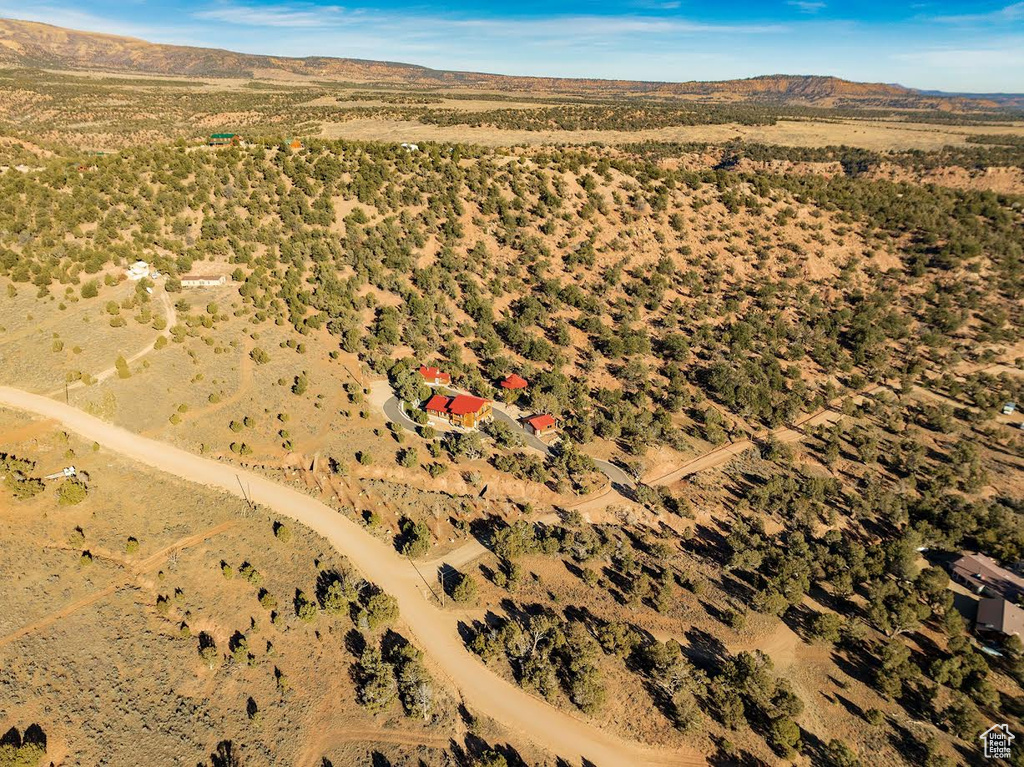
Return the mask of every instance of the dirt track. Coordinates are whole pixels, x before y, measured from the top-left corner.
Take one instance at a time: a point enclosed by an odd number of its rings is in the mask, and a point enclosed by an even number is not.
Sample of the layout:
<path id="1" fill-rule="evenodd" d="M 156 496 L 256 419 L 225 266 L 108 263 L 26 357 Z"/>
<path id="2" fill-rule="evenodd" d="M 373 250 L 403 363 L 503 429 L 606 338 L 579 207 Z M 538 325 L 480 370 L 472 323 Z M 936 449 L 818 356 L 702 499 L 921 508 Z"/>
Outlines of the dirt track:
<path id="1" fill-rule="evenodd" d="M 327 539 L 365 575 L 395 597 L 415 639 L 459 689 L 469 707 L 496 720 L 527 740 L 577 764 L 583 757 L 598 767 L 657 765 L 699 765 L 707 762 L 698 752 L 658 751 L 627 741 L 550 706 L 490 672 L 461 642 L 456 617 L 443 612 L 431 603 L 419 575 L 410 562 L 345 517 L 320 502 L 259 475 L 201 457 L 114 426 L 57 401 L 9 387 L 0 387 L 0 404 L 58 421 L 67 429 L 138 462 L 189 481 L 215 487 L 241 497 L 243 484 L 253 500 L 305 525 Z"/>
<path id="2" fill-rule="evenodd" d="M 176 310 L 167 293 L 161 292 L 160 299 L 164 307 L 165 313 L 166 328 L 155 336 L 148 344 L 127 358 L 126 362 L 130 365 L 153 351 L 159 337 L 169 335 L 169 331 L 177 322 Z M 117 371 L 116 366 L 112 366 L 92 376 L 94 383 L 101 382 L 113 376 Z M 83 381 L 79 380 L 64 387 L 60 387 L 50 392 L 48 396 L 56 396 L 69 390 L 77 389 L 86 385 Z"/>
<path id="3" fill-rule="evenodd" d="M 71 615 L 76 612 L 99 601 L 121 589 L 130 588 L 130 581 L 112 584 L 100 590 L 53 611 L 7 635 L 0 638 L 0 648 Z M 167 556 L 174 551 L 178 551 L 206 540 L 225 531 L 234 525 L 235 521 L 228 521 L 175 542 L 163 548 L 140 562 L 134 564 L 122 562 L 115 563 L 130 570 L 132 575 L 137 576 L 147 572 L 164 563 Z"/>

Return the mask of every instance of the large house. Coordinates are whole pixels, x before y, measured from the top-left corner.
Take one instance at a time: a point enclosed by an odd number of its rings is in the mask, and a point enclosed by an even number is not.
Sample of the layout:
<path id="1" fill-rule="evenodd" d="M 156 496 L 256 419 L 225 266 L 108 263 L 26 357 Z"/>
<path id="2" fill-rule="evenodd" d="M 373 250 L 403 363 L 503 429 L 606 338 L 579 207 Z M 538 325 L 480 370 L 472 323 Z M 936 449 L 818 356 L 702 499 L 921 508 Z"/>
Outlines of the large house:
<path id="1" fill-rule="evenodd" d="M 465 428 L 475 428 L 493 419 L 491 403 L 487 400 L 469 395 L 461 394 L 451 397 L 438 394 L 433 396 L 426 402 L 425 409 L 428 415 L 446 420 L 453 425 Z"/>
<path id="2" fill-rule="evenodd" d="M 963 554 L 951 565 L 951 578 L 977 593 L 1012 601 L 1016 601 L 1024 596 L 1024 579 L 1012 572 L 1000 566 L 992 558 L 979 554 Z"/>
<path id="3" fill-rule="evenodd" d="M 993 632 L 1009 636 L 1014 634 L 1024 638 L 1024 609 L 1002 598 L 986 598 L 979 601 L 975 625 L 977 630 L 983 632 Z"/>
<path id="4" fill-rule="evenodd" d="M 437 385 L 443 385 L 447 386 L 451 384 L 451 374 L 443 372 L 437 367 L 420 366 L 419 373 L 427 384 L 432 386 Z"/>

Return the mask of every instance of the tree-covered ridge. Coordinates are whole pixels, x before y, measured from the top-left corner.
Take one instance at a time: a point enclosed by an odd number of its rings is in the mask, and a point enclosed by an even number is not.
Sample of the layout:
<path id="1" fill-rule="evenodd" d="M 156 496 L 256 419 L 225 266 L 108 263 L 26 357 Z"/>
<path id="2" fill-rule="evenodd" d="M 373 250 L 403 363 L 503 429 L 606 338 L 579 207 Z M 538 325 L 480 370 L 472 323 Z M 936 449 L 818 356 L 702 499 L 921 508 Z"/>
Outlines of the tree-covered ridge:
<path id="1" fill-rule="evenodd" d="M 580 130 L 635 130 L 684 125 L 702 125 L 732 123 L 747 125 L 773 125 L 781 114 L 779 109 L 752 105 L 724 106 L 713 104 L 697 104 L 687 107 L 639 102 L 635 104 L 587 105 L 564 105 L 541 108 L 498 109 L 484 112 L 470 112 L 454 110 L 431 110 L 418 117 L 421 122 L 442 125 L 466 125 L 476 127 L 488 126 L 502 129 L 575 131 Z"/>
<path id="2" fill-rule="evenodd" d="M 0 271 L 15 281 L 82 290 L 105 268 L 145 258 L 170 275 L 186 273 L 207 260 L 227 261 L 256 323 L 284 319 L 302 334 L 324 328 L 382 373 L 401 355 L 420 360 L 441 354 L 463 384 L 486 395 L 497 377 L 517 367 L 534 375 L 530 405 L 566 416 L 566 432 L 579 442 L 608 437 L 638 455 L 650 444 L 685 445 L 678 414 L 689 414 L 703 426 L 697 436 L 721 439 L 722 425 L 704 395 L 753 424 L 778 425 L 869 382 L 916 374 L 952 354 L 982 357 L 986 349 L 1018 340 L 1022 284 L 1019 201 L 1008 197 L 845 177 L 782 176 L 670 169 L 633 155 L 606 156 L 596 150 L 494 151 L 437 144 L 412 153 L 395 146 L 317 141 L 296 152 L 276 143 L 219 151 L 179 144 L 126 150 L 81 170 L 55 159 L 37 172 L 0 176 Z"/>
<path id="3" fill-rule="evenodd" d="M 59 154 L 36 169 L 0 175 L 0 268 L 12 298 L 19 293 L 106 305 L 113 328 L 138 306 L 140 324 L 153 320 L 145 281 L 123 302 L 111 301 L 124 266 L 143 257 L 166 275 L 174 293 L 184 272 L 228 271 L 234 297 L 191 307 L 183 294 L 170 350 L 191 355 L 204 345 L 247 344 L 238 354 L 264 371 L 280 364 L 283 398 L 314 398 L 323 423 L 370 420 L 367 382 L 346 381 L 343 391 L 358 413 L 319 408 L 320 395 L 341 381 L 291 355 L 347 351 L 390 380 L 402 401 L 423 400 L 418 364 L 440 364 L 460 387 L 494 398 L 498 379 L 515 370 L 531 382 L 519 405 L 560 416 L 564 439 L 546 460 L 523 450 L 522 438 L 502 422 L 477 432 L 439 436 L 433 425 L 361 429 L 384 453 L 347 445 L 327 462 L 361 478 L 375 466 L 438 491 L 457 473 L 469 486 L 546 487 L 562 500 L 604 485 L 592 456 L 617 455 L 630 477 L 652 481 L 612 496 L 629 508 L 594 525 L 579 512 L 541 518 L 525 507 L 472 525 L 497 560 L 451 576 L 451 597 L 461 605 L 498 594 L 503 616 L 474 626 L 465 639 L 494 669 L 555 703 L 597 717 L 620 695 L 631 694 L 673 727 L 711 739 L 727 755 L 748 727 L 780 757 L 800 751 L 828 763 L 856 764 L 840 733 L 827 745 L 807 736 L 805 706 L 819 712 L 818 689 L 799 688 L 796 674 L 739 645 L 744 623 L 783 626 L 814 644 L 897 721 L 902 712 L 972 743 L 979 717 L 1011 719 L 1019 709 L 1020 648 L 1007 641 L 1001 660 L 983 656 L 970 641 L 939 566 L 923 567 L 920 560 L 975 548 L 1011 565 L 1024 554 L 1017 422 L 994 419 L 1004 402 L 1024 400 L 1021 376 L 987 367 L 1021 342 L 1021 199 L 870 179 L 858 172 L 855 152 L 833 177 L 748 170 L 758 148 L 710 170 L 678 148 L 493 150 L 423 143 L 417 152 L 386 144 L 310 141 L 297 151 L 283 139 L 218 150 L 180 142 L 138 147 L 80 165 Z M 420 657 L 372 645 L 358 656 L 358 700 L 373 710 L 399 698 L 410 715 L 422 714 Z M 723 470 L 658 487 L 641 455 L 675 466 L 747 432 L 757 438 Z M 439 519 L 414 518 L 434 501 L 401 518 L 394 545 L 408 556 L 428 558 Z M 250 407 L 226 425 L 232 461 L 252 456 L 258 420 L 273 420 L 272 410 Z M 938 765 L 937 740 L 906 735 L 908 761 Z M 331 603 L 297 593 L 295 616 L 310 622 Z M 796 452 L 765 432 L 784 423 L 805 445 Z M 835 418 L 815 427 L 797 417 L 831 403 Z M 280 408 L 273 446 L 294 449 Z M 880 729 L 885 718 L 879 707 L 853 714 Z M 567 600 L 554 569 L 580 582 Z M 465 530 L 468 495 L 453 514 Z M 717 636 L 691 631 L 706 616 Z M 866 739 L 855 741 L 867 764 Z"/>

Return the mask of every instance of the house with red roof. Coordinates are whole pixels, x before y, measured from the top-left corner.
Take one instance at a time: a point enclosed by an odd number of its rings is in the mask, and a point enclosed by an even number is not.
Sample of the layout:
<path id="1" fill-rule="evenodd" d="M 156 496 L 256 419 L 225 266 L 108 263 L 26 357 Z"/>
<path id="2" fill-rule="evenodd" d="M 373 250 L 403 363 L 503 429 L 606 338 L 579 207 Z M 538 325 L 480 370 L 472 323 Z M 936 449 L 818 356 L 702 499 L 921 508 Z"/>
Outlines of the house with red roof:
<path id="1" fill-rule="evenodd" d="M 451 374 L 443 372 L 437 367 L 429 366 L 421 366 L 418 371 L 428 385 L 443 385 L 447 386 L 451 384 Z"/>
<path id="2" fill-rule="evenodd" d="M 452 398 L 439 394 L 435 394 L 428 400 L 424 406 L 428 416 L 438 417 L 448 419 L 448 403 Z"/>
<path id="3" fill-rule="evenodd" d="M 446 420 L 453 425 L 465 428 L 476 428 L 482 424 L 493 419 L 492 405 L 490 401 L 467 394 L 459 394 L 453 397 L 438 395 L 432 396 L 425 405 L 425 409 L 428 415 Z"/>
<path id="4" fill-rule="evenodd" d="M 521 390 L 528 388 L 528 382 L 518 374 L 512 373 L 500 382 L 500 387 L 508 391 Z"/>
<path id="5" fill-rule="evenodd" d="M 524 420 L 527 430 L 536 436 L 540 437 L 553 432 L 557 429 L 557 421 L 553 415 L 549 414 L 538 414 Z"/>

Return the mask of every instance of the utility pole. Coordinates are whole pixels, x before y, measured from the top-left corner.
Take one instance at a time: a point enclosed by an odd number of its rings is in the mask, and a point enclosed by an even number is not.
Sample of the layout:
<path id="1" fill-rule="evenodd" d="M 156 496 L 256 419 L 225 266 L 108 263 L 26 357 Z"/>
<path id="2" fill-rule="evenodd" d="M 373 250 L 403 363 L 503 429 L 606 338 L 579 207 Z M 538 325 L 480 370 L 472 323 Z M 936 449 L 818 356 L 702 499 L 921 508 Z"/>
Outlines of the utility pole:
<path id="1" fill-rule="evenodd" d="M 249 491 L 247 492 L 245 487 L 242 485 L 240 477 L 236 473 L 236 480 L 238 483 L 248 509 L 248 514 L 256 510 L 251 499 L 251 484 L 249 487 Z"/>
<path id="2" fill-rule="evenodd" d="M 445 603 L 444 570 L 442 566 L 438 571 L 438 578 L 440 585 L 441 589 L 441 607 L 444 608 Z"/>
<path id="3" fill-rule="evenodd" d="M 66 404 L 69 404 L 69 386 L 67 382 L 65 384 Z"/>

